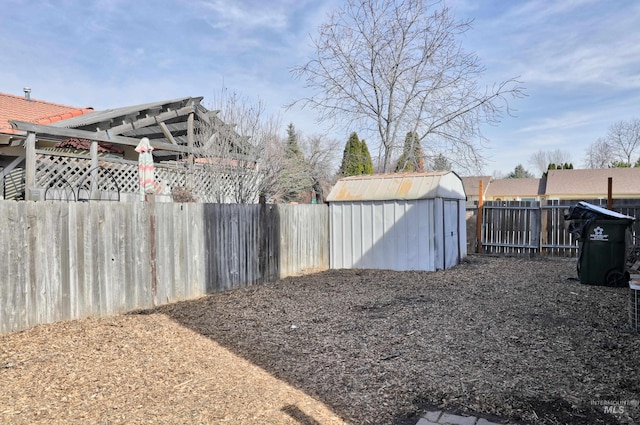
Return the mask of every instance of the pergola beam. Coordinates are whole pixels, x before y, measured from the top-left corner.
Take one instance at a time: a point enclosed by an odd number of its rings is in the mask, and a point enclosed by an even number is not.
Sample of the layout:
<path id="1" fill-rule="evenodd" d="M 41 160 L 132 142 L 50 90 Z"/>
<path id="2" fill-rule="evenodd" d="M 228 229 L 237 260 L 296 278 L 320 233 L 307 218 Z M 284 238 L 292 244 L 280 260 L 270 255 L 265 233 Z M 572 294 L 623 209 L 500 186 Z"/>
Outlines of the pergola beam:
<path id="1" fill-rule="evenodd" d="M 86 139 L 91 141 L 95 141 L 136 147 L 140 139 L 116 135 L 111 135 L 105 132 L 94 132 L 82 130 L 48 126 L 20 121 L 10 121 L 12 128 L 23 131 L 40 135 L 60 138 L 61 137 Z M 193 153 L 193 149 L 184 146 L 150 140 L 151 145 L 156 149 L 165 150 L 174 152 Z"/>
<path id="2" fill-rule="evenodd" d="M 140 119 L 105 130 L 110 135 L 118 135 L 131 130 L 143 128 L 152 125 L 157 125 L 167 120 L 174 118 L 185 116 L 193 112 L 194 108 L 192 105 L 186 106 L 179 109 L 165 112 L 158 115 Z"/>
<path id="3" fill-rule="evenodd" d="M 178 145 L 178 144 L 173 136 L 164 122 L 160 122 L 159 125 L 160 128 L 165 137 L 174 145 Z"/>

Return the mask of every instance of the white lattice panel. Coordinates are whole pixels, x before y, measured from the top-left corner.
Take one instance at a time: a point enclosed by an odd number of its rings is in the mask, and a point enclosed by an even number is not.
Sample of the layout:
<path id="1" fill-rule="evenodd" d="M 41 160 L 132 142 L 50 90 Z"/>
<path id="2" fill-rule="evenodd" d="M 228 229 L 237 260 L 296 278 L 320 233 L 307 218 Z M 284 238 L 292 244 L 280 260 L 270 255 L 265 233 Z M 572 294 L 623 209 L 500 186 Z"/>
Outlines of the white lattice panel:
<path id="1" fill-rule="evenodd" d="M 91 162 L 89 158 L 80 156 L 63 156 L 46 154 L 39 152 L 36 158 L 36 186 L 53 191 L 77 193 L 80 199 L 113 199 L 112 195 L 105 198 L 104 193 L 128 193 L 139 194 L 138 165 L 137 161 L 128 161 L 119 159 L 99 158 L 99 169 L 91 169 Z M 188 188 L 198 202 L 234 202 L 238 181 L 237 169 L 223 172 L 196 163 L 190 178 L 188 168 L 181 162 L 156 163 L 155 178 L 158 183 L 159 190 L 170 193 L 173 188 Z M 101 191 L 104 195 L 95 195 Z"/>

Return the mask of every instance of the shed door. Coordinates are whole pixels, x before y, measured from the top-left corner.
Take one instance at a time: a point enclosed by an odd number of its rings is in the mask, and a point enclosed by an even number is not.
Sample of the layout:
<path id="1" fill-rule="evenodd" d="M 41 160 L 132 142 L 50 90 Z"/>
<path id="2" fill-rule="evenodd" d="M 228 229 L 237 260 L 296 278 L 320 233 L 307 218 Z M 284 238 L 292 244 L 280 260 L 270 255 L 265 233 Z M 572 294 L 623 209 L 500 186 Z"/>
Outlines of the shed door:
<path id="1" fill-rule="evenodd" d="M 445 268 L 447 269 L 456 265 L 459 261 L 459 252 L 458 245 L 459 241 L 458 236 L 458 226 L 459 220 L 458 201 L 446 200 L 444 202 L 444 213 L 443 217 L 444 221 L 444 246 Z"/>

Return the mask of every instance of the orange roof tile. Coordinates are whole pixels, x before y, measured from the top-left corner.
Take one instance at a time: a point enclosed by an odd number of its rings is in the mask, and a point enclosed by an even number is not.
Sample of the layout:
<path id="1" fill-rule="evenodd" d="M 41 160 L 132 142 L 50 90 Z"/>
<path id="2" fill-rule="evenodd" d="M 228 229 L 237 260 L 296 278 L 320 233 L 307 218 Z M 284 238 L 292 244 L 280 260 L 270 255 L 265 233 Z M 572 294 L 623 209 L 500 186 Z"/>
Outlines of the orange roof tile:
<path id="1" fill-rule="evenodd" d="M 41 124 L 47 124 L 81 115 L 89 112 L 93 112 L 93 108 L 80 108 L 53 103 L 34 99 L 27 99 L 22 96 L 18 96 L 2 93 L 0 91 L 0 133 L 7 133 L 12 134 L 20 132 L 11 127 L 9 121 L 14 120 L 23 121 Z"/>

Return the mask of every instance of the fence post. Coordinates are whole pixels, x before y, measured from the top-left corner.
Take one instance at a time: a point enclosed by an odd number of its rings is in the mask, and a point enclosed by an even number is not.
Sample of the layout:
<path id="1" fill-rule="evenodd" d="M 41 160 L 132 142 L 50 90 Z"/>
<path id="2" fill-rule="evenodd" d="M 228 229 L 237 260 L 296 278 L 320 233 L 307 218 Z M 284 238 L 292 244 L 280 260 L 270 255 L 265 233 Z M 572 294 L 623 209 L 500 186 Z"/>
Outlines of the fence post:
<path id="1" fill-rule="evenodd" d="M 608 185 L 607 204 L 607 208 L 608 210 L 612 210 L 613 203 L 612 192 L 612 177 L 608 177 Z"/>
<path id="2" fill-rule="evenodd" d="M 157 295 L 158 280 L 157 279 L 157 272 L 156 233 L 155 197 L 154 194 L 145 194 L 145 201 L 148 206 L 149 216 L 149 232 L 150 254 L 151 285 L 152 297 L 151 295 L 152 306 L 154 307 L 158 304 Z"/>
<path id="3" fill-rule="evenodd" d="M 543 217 L 544 213 L 542 207 L 542 201 L 535 201 L 538 207 L 538 209 L 531 210 L 532 218 L 531 216 L 530 221 L 532 228 L 531 237 L 538 240 L 532 241 L 532 245 L 537 246 L 533 250 L 537 250 L 538 257 L 542 255 L 542 240 L 544 236 L 544 232 L 542 230 L 543 227 L 546 227 L 546 221 Z"/>
<path id="4" fill-rule="evenodd" d="M 547 244 L 548 240 L 548 215 L 547 210 L 543 210 L 543 202 L 546 202 L 548 206 L 551 201 L 539 201 L 539 222 L 540 220 L 538 251 L 540 256 L 547 254 L 543 251 L 542 247 Z"/>
<path id="5" fill-rule="evenodd" d="M 482 253 L 482 234 L 483 216 L 482 218 L 483 212 L 483 182 L 480 178 L 479 185 L 479 195 L 477 215 L 476 233 L 477 243 L 477 253 Z"/>

